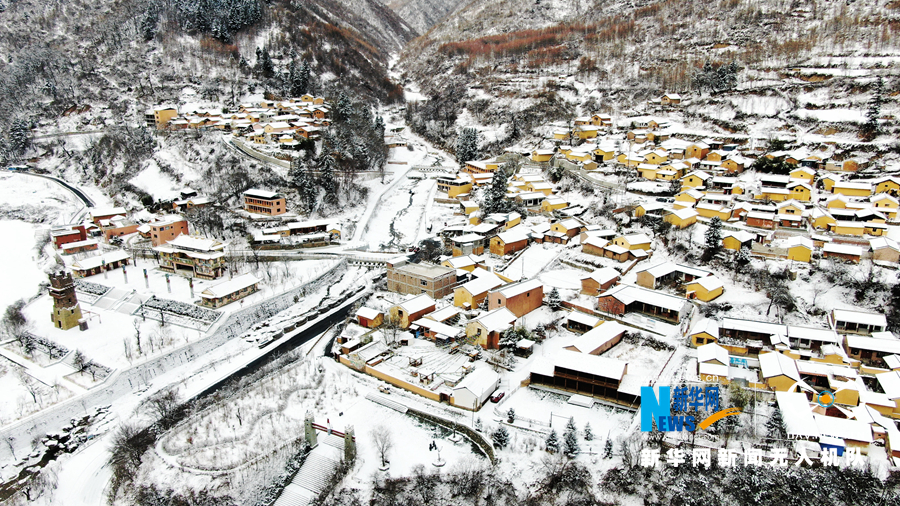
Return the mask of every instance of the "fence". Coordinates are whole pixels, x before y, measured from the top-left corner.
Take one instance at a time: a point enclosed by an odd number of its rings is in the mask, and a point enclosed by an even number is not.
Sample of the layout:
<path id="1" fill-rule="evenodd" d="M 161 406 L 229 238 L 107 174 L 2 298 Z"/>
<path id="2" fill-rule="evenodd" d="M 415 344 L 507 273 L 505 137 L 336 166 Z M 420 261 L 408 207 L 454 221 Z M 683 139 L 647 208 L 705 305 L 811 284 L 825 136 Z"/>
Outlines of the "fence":
<path id="1" fill-rule="evenodd" d="M 479 433 L 469 427 L 444 418 L 408 407 L 407 415 L 409 414 L 452 430 L 454 429 L 462 433 L 476 445 L 490 460 L 493 465 L 497 463 L 492 443 Z"/>

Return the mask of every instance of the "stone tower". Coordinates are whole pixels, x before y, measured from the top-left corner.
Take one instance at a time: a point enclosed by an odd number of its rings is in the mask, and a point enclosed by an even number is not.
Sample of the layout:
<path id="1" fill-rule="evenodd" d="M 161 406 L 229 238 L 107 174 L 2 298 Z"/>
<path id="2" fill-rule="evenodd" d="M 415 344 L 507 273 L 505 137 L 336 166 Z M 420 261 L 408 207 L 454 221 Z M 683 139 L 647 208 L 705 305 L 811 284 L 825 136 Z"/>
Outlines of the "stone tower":
<path id="1" fill-rule="evenodd" d="M 50 279 L 51 285 L 48 292 L 54 301 L 54 305 L 51 317 L 55 327 L 65 330 L 78 326 L 79 322 L 82 318 L 82 314 L 76 297 L 74 283 L 73 279 L 70 273 L 63 271 L 54 274 L 50 274 Z"/>

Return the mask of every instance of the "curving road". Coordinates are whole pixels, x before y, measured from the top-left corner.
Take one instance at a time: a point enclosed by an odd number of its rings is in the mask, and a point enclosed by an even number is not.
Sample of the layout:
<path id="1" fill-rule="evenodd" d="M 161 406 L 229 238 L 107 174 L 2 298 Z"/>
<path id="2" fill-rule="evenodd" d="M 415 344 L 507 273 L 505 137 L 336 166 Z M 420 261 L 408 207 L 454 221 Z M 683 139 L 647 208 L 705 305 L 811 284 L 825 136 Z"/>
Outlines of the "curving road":
<path id="1" fill-rule="evenodd" d="M 95 203 L 82 191 L 78 188 L 61 179 L 54 176 L 43 175 L 25 171 L 10 171 L 10 173 L 19 174 L 42 178 L 53 181 L 62 186 L 73 194 L 84 203 L 85 207 L 94 207 Z"/>

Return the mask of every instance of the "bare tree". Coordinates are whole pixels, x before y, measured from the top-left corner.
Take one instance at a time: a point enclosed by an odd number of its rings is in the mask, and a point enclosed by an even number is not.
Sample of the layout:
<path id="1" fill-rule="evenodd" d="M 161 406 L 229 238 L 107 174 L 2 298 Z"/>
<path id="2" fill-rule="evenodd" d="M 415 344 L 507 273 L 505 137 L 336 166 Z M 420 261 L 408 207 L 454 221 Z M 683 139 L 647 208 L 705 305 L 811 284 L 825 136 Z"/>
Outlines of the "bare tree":
<path id="1" fill-rule="evenodd" d="M 393 440 L 391 432 L 389 428 L 383 425 L 379 425 L 372 430 L 372 437 L 377 451 L 381 459 L 382 467 L 387 467 L 389 461 L 386 458 L 388 454 L 393 448 Z"/>
<path id="2" fill-rule="evenodd" d="M 166 425 L 170 422 L 180 403 L 180 399 L 176 390 L 168 388 L 159 391 L 144 402 L 143 406 L 149 414 L 158 420 L 161 424 Z"/>

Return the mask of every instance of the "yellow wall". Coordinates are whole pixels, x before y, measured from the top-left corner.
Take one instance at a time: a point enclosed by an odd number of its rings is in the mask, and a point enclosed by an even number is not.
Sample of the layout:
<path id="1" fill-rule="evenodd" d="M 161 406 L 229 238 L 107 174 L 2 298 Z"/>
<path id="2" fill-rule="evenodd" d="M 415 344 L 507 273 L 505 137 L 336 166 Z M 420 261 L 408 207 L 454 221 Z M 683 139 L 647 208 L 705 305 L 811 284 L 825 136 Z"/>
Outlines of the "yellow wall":
<path id="1" fill-rule="evenodd" d="M 736 238 L 730 236 L 723 239 L 723 246 L 725 249 L 734 250 L 736 251 L 740 249 L 742 245 Z"/>
<path id="2" fill-rule="evenodd" d="M 794 199 L 801 201 L 810 201 L 811 197 L 811 192 L 806 188 L 801 186 L 797 186 L 790 190 L 791 196 Z"/>
<path id="3" fill-rule="evenodd" d="M 834 188 L 833 191 L 834 194 L 839 194 L 849 196 L 863 197 L 870 196 L 871 193 L 870 190 L 865 189 L 843 188 Z"/>
<path id="4" fill-rule="evenodd" d="M 533 161 L 538 162 L 548 162 L 552 158 L 553 154 L 538 154 L 537 152 L 533 152 L 531 157 Z"/>
<path id="5" fill-rule="evenodd" d="M 541 210 L 544 212 L 550 212 L 555 210 L 562 209 L 568 206 L 568 204 L 564 202 L 559 204 L 551 204 L 547 201 L 543 201 L 541 205 Z"/>
<path id="6" fill-rule="evenodd" d="M 466 193 L 471 193 L 472 189 L 472 183 L 467 183 L 461 186 L 457 186 L 451 185 L 448 192 L 448 198 L 456 198 L 458 195 Z"/>
<path id="7" fill-rule="evenodd" d="M 754 199 L 762 200 L 767 198 L 771 201 L 778 202 L 791 199 L 791 195 L 779 194 L 764 192 L 760 194 L 755 196 Z"/>
<path id="8" fill-rule="evenodd" d="M 827 216 L 821 216 L 811 221 L 813 226 L 818 229 L 826 229 L 832 224 L 836 223 L 836 221 L 833 217 Z"/>
<path id="9" fill-rule="evenodd" d="M 709 344 L 717 341 L 718 340 L 706 332 L 699 332 L 691 335 L 691 342 L 694 347 L 701 346 L 705 344 Z M 699 342 L 698 339 L 703 339 L 705 342 Z"/>
<path id="10" fill-rule="evenodd" d="M 892 181 L 885 181 L 878 184 L 875 189 L 875 193 L 888 193 L 892 190 L 896 191 L 900 190 L 900 185 Z"/>
<path id="11" fill-rule="evenodd" d="M 704 185 L 704 182 L 697 176 L 692 175 L 682 179 L 682 188 L 693 188 Z"/>
<path id="12" fill-rule="evenodd" d="M 682 219 L 675 214 L 672 213 L 665 216 L 664 220 L 669 223 L 676 227 L 681 229 L 686 228 L 696 223 L 697 219 L 696 215 L 686 219 Z"/>
<path id="13" fill-rule="evenodd" d="M 719 217 L 722 221 L 726 221 L 731 218 L 731 211 L 729 210 L 717 211 L 709 209 L 697 208 L 695 209 L 699 215 L 708 218 Z"/>
<path id="14" fill-rule="evenodd" d="M 477 308 L 488 294 L 485 292 L 479 296 L 475 297 L 462 287 L 459 287 L 454 290 L 454 296 L 453 305 L 457 307 L 463 307 L 464 303 L 469 303 L 471 308 Z"/>
<path id="15" fill-rule="evenodd" d="M 796 382 L 790 378 L 783 375 L 781 375 L 766 379 L 766 382 L 769 387 L 774 389 L 777 391 L 786 392 L 793 387 Z"/>
<path id="16" fill-rule="evenodd" d="M 594 149 L 594 155 L 604 161 L 608 161 L 614 158 L 615 154 L 613 151 L 604 151 L 600 149 Z"/>
<path id="17" fill-rule="evenodd" d="M 801 246 L 795 246 L 788 249 L 788 257 L 795 261 L 809 263 L 811 258 L 811 252 L 808 248 Z"/>
<path id="18" fill-rule="evenodd" d="M 836 234 L 843 235 L 847 235 L 862 236 L 865 231 L 863 224 L 858 228 L 856 227 L 841 226 L 836 224 L 832 227 L 832 231 Z"/>
<path id="19" fill-rule="evenodd" d="M 724 291 L 724 287 L 720 287 L 711 291 L 706 289 L 698 283 L 690 283 L 684 286 L 686 290 L 695 292 L 696 298 L 704 302 L 708 302 L 720 296 Z"/>

